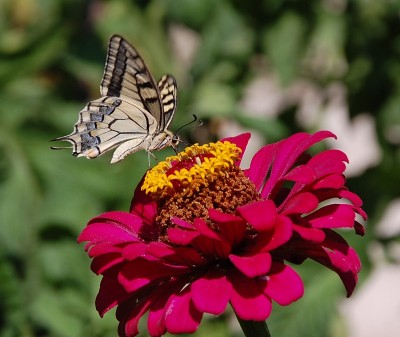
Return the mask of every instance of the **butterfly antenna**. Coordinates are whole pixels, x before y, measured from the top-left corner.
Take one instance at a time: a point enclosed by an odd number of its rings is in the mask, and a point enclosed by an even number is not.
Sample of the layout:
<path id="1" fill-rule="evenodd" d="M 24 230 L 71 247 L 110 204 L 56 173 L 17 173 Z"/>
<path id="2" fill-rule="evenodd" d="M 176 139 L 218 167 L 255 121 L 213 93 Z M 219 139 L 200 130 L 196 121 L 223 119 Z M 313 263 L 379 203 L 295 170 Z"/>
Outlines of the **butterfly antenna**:
<path id="1" fill-rule="evenodd" d="M 189 122 L 178 128 L 178 130 L 174 133 L 177 134 L 184 128 L 194 123 L 198 120 L 198 118 L 194 113 L 193 116 L 193 120 Z M 199 121 L 199 125 L 198 126 L 204 125 L 203 124 L 203 123 L 200 119 Z"/>

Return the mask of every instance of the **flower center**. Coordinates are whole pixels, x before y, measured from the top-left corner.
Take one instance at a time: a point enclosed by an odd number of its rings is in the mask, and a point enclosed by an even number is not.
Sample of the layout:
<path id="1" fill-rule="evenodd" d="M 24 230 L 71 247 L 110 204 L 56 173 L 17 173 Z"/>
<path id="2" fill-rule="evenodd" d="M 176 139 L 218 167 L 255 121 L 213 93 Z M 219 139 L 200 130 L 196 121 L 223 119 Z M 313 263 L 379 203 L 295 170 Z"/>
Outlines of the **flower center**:
<path id="1" fill-rule="evenodd" d="M 213 208 L 227 213 L 234 214 L 237 207 L 256 200 L 261 199 L 253 184 L 236 164 L 242 150 L 233 143 L 225 141 L 198 146 L 197 144 L 187 148 L 176 156 L 170 157 L 157 165 L 146 174 L 142 187 L 146 194 L 151 195 L 158 204 L 158 214 L 157 221 L 163 228 L 173 226 L 170 218 L 175 217 L 191 222 L 197 217 L 205 219 L 211 225 L 208 215 L 208 209 Z"/>
<path id="2" fill-rule="evenodd" d="M 225 141 L 224 143 L 220 142 L 207 144 L 200 146 L 196 144 L 187 148 L 182 152 L 175 156 L 168 157 L 165 161 L 161 162 L 148 172 L 143 183 L 142 188 L 146 193 L 151 195 L 157 199 L 173 195 L 178 191 L 182 191 L 188 188 L 193 189 L 197 189 L 203 186 L 206 186 L 217 177 L 221 175 L 227 168 L 232 167 L 239 157 L 241 150 L 235 144 Z"/>

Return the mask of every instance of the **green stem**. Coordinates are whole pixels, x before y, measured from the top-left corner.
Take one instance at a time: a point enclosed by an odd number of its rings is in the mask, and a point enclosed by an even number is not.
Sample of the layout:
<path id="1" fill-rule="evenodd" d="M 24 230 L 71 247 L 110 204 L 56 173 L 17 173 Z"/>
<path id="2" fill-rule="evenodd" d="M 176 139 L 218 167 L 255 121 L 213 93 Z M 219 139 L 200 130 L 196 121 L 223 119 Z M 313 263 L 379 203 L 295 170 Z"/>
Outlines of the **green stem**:
<path id="1" fill-rule="evenodd" d="M 243 320 L 236 315 L 243 332 L 246 337 L 271 337 L 266 321 L 255 321 Z"/>

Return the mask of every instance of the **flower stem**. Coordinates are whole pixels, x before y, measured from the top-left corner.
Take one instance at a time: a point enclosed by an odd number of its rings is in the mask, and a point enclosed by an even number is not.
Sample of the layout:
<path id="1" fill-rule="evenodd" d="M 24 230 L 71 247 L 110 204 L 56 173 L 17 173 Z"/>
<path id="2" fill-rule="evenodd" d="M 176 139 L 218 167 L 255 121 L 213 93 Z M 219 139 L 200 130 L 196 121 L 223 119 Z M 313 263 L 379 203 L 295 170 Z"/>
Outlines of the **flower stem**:
<path id="1" fill-rule="evenodd" d="M 248 337 L 271 337 L 266 321 L 257 321 L 243 320 L 237 316 L 237 318 L 245 336 Z"/>

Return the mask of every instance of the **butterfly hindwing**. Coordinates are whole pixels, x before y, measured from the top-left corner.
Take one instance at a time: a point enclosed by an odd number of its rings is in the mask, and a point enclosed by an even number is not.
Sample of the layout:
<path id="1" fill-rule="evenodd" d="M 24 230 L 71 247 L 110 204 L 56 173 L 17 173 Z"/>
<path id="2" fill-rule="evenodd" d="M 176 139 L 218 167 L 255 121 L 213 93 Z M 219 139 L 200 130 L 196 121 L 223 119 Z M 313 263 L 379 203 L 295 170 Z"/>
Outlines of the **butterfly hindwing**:
<path id="1" fill-rule="evenodd" d="M 176 107 L 177 86 L 175 78 L 170 75 L 165 75 L 158 81 L 158 86 L 160 94 L 160 98 L 162 106 L 163 111 L 162 126 L 163 129 L 167 129 L 174 115 Z"/>

